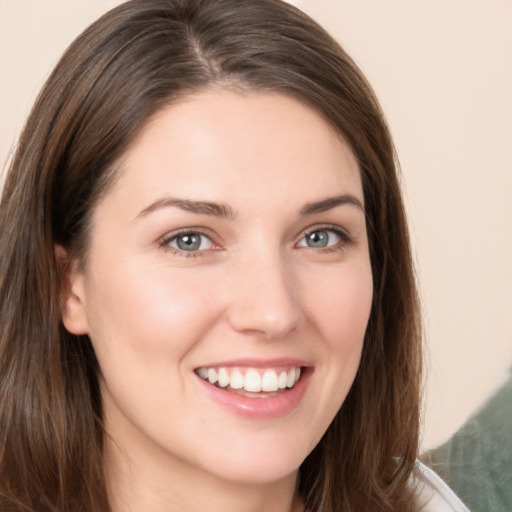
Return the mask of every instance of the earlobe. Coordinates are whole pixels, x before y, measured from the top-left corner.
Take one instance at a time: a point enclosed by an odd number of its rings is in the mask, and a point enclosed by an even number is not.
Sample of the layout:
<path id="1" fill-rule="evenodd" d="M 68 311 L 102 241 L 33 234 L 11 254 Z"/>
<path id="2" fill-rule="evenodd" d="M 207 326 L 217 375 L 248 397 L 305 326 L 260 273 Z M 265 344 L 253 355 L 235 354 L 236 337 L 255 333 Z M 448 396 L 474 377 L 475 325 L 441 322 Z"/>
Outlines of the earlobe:
<path id="1" fill-rule="evenodd" d="M 61 246 L 55 246 L 55 255 L 61 278 L 60 303 L 61 317 L 64 327 L 71 333 L 77 335 L 88 334 L 89 330 L 86 306 L 86 301 L 83 274 L 79 269 L 79 264 L 78 260 L 70 258 L 66 250 Z"/>

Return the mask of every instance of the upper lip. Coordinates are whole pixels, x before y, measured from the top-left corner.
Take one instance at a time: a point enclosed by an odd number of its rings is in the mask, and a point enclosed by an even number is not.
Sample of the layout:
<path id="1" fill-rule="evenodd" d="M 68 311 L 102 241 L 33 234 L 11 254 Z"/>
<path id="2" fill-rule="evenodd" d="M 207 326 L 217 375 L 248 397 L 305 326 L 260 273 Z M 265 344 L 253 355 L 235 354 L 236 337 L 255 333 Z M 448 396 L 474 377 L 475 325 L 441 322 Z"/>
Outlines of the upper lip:
<path id="1" fill-rule="evenodd" d="M 255 358 L 251 357 L 249 358 L 242 358 L 211 362 L 198 366 L 197 368 L 228 367 L 238 367 L 261 368 L 296 367 L 309 367 L 313 365 L 311 363 L 303 359 L 288 357 L 284 357 L 268 359 Z"/>

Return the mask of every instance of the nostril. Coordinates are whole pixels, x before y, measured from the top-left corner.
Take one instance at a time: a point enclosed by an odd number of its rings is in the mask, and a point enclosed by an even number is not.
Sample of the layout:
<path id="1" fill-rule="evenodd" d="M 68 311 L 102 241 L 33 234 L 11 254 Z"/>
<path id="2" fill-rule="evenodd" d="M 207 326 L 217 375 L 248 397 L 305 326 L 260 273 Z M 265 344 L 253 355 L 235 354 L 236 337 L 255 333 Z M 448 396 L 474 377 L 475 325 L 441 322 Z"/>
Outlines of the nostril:
<path id="1" fill-rule="evenodd" d="M 256 300 L 249 299 L 247 305 L 235 305 L 230 309 L 229 319 L 232 326 L 236 331 L 253 336 L 258 336 L 266 338 L 282 338 L 288 335 L 299 327 L 300 323 L 301 315 L 294 304 L 279 305 L 264 301 L 260 303 Z"/>

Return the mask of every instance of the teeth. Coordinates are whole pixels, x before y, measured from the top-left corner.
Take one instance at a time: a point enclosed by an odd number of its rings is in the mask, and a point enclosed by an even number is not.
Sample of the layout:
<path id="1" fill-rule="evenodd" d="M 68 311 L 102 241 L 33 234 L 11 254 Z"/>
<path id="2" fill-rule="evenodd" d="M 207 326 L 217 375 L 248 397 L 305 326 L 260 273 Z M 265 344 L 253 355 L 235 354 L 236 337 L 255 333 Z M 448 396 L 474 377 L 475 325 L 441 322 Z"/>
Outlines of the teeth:
<path id="1" fill-rule="evenodd" d="M 208 379 L 211 384 L 213 384 L 217 382 L 218 378 L 217 373 L 215 369 L 210 368 L 207 373 Z"/>
<path id="2" fill-rule="evenodd" d="M 233 389 L 244 389 L 249 392 L 273 392 L 287 388 L 291 388 L 296 384 L 300 377 L 301 371 L 299 367 L 292 368 L 287 371 L 283 370 L 278 373 L 272 369 L 268 369 L 262 372 L 250 367 L 244 374 L 240 370 L 236 369 L 230 372 L 225 367 L 217 368 L 208 368 L 202 367 L 197 370 L 198 375 L 212 384 L 217 384 L 220 388 L 225 388 L 229 386 Z"/>
<path id="3" fill-rule="evenodd" d="M 246 372 L 245 378 L 244 389 L 251 392 L 260 392 L 262 388 L 261 387 L 261 377 L 257 371 L 251 369 Z"/>
<path id="4" fill-rule="evenodd" d="M 284 389 L 286 388 L 287 380 L 287 373 L 284 371 L 280 373 L 278 379 L 278 385 L 279 389 Z"/>
<path id="5" fill-rule="evenodd" d="M 242 389 L 244 386 L 244 377 L 243 375 L 240 371 L 236 370 L 232 373 L 230 381 L 230 386 L 234 389 Z"/>
<path id="6" fill-rule="evenodd" d="M 218 380 L 219 386 L 223 388 L 228 386 L 230 382 L 230 379 L 228 374 L 225 369 L 226 368 L 221 368 L 218 373 Z"/>
<path id="7" fill-rule="evenodd" d="M 286 386 L 289 388 L 293 387 L 293 386 L 295 383 L 295 370 L 293 369 L 287 373 L 287 377 Z"/>
<path id="8" fill-rule="evenodd" d="M 261 387 L 262 391 L 267 392 L 272 392 L 278 390 L 278 378 L 276 372 L 272 370 L 268 370 L 263 374 Z"/>

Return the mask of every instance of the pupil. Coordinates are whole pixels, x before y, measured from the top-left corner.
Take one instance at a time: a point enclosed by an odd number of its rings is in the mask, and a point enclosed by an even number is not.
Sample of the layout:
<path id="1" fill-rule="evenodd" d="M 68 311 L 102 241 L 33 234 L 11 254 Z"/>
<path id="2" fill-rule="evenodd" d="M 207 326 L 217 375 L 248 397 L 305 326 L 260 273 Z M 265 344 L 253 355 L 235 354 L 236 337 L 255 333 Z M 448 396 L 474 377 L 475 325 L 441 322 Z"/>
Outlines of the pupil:
<path id="1" fill-rule="evenodd" d="M 308 245 L 311 247 L 326 247 L 328 242 L 328 235 L 326 231 L 317 231 L 308 235 Z"/>
<path id="2" fill-rule="evenodd" d="M 199 235 L 193 234 L 188 235 L 183 235 L 177 239 L 177 243 L 178 247 L 183 250 L 189 251 L 191 250 L 195 250 L 199 249 L 201 240 Z"/>

